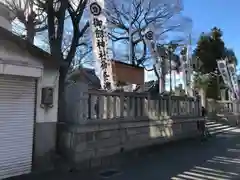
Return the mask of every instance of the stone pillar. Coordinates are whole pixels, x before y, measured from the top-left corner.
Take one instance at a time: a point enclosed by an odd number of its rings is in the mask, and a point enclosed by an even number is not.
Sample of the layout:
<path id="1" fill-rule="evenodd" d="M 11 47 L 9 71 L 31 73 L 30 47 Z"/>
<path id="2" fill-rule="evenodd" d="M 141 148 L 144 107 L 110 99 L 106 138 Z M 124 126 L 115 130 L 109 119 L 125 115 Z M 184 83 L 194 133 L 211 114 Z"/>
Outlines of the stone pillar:
<path id="1" fill-rule="evenodd" d="M 226 100 L 226 89 L 220 89 L 220 92 L 221 100 L 224 100 L 222 101 Z"/>
<path id="2" fill-rule="evenodd" d="M 85 123 L 86 119 L 88 115 L 88 103 L 89 97 L 87 93 L 88 93 L 88 85 L 85 83 L 80 82 L 76 82 L 76 83 L 69 85 L 65 90 L 65 100 L 66 106 L 65 111 L 66 109 L 66 114 L 68 114 L 67 119 L 66 119 L 68 122 L 80 124 Z"/>
<path id="3" fill-rule="evenodd" d="M 200 97 L 201 101 L 201 106 L 206 107 L 206 94 L 204 90 L 204 89 L 201 88 L 199 91 L 199 94 L 201 98 Z"/>
<path id="4" fill-rule="evenodd" d="M 97 118 L 97 115 L 98 117 L 100 112 L 99 111 L 100 101 L 97 99 L 100 99 L 96 96 L 90 95 L 89 98 L 90 103 L 89 101 L 88 104 L 89 106 L 90 104 L 90 109 L 87 110 L 91 112 L 89 112 L 87 113 L 91 116 L 88 118 L 92 119 L 90 118 Z"/>
<path id="5" fill-rule="evenodd" d="M 239 123 L 239 106 L 240 108 L 239 103 L 240 103 L 239 100 L 236 100 L 232 102 L 233 104 L 233 113 L 235 117 L 236 123 L 237 126 Z"/>

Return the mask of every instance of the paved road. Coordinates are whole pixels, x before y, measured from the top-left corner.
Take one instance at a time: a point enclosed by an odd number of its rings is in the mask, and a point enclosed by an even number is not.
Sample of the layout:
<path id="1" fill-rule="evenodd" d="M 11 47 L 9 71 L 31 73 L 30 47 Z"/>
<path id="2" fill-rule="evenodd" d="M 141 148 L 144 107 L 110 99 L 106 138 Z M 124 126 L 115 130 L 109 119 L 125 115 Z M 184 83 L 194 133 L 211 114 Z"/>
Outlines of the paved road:
<path id="1" fill-rule="evenodd" d="M 160 152 L 142 160 L 137 164 L 128 166 L 123 170 L 123 174 L 119 176 L 113 177 L 112 180 L 129 180 L 133 179 L 146 180 L 211 180 L 221 180 L 240 179 L 240 134 L 236 133 L 230 133 L 219 135 L 215 138 L 203 143 L 199 143 L 199 141 L 192 142 L 187 144 L 183 142 L 182 146 L 167 148 Z"/>
<path id="2" fill-rule="evenodd" d="M 119 169 L 120 173 L 108 178 L 110 180 L 183 180 L 225 180 L 240 179 L 240 129 L 236 128 L 227 128 L 225 133 L 219 134 L 205 142 L 201 142 L 198 140 L 191 140 L 167 146 L 162 148 L 158 151 L 141 158 L 130 163 L 121 169 Z M 95 180 L 102 179 L 99 175 L 94 173 L 83 175 L 77 172 L 67 173 L 59 173 L 58 174 L 54 173 L 45 174 L 45 175 L 32 178 L 25 178 L 23 179 L 46 180 L 50 179 L 52 180 L 56 179 L 63 180 Z"/>

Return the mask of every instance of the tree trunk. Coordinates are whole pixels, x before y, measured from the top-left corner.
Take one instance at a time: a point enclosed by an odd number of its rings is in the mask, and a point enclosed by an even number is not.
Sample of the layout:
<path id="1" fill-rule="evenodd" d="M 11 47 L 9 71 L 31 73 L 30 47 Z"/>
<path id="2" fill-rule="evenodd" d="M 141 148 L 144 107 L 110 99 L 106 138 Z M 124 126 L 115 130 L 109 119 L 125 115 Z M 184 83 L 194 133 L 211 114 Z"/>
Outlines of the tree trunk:
<path id="1" fill-rule="evenodd" d="M 165 89 L 166 75 L 166 62 L 164 58 L 163 58 L 161 63 L 161 67 L 162 77 L 161 76 L 163 88 L 163 92 L 165 92 L 166 88 Z"/>
<path id="2" fill-rule="evenodd" d="M 155 66 L 154 65 L 153 71 L 154 69 L 154 72 L 157 77 L 159 83 L 159 87 L 163 88 L 162 89 L 161 91 L 163 91 L 161 93 L 165 91 L 165 74 L 163 73 L 161 73 L 161 76 L 159 76 L 157 70 Z"/>
<path id="3" fill-rule="evenodd" d="M 34 44 L 34 39 L 35 35 L 34 28 L 32 32 L 32 30 L 27 30 L 27 35 L 26 40 L 32 44 Z"/>
<path id="4" fill-rule="evenodd" d="M 65 67 L 60 67 L 59 74 L 59 82 L 58 99 L 58 121 L 57 128 L 56 145 L 56 152 L 57 154 L 61 154 L 61 146 L 60 142 L 61 138 L 59 134 L 60 134 L 62 127 L 61 123 L 64 122 L 64 121 L 66 117 L 66 113 L 65 108 L 66 108 L 65 103 L 65 82 L 67 71 Z"/>
<path id="5" fill-rule="evenodd" d="M 36 34 L 35 29 L 35 28 L 33 20 L 35 19 L 29 19 L 26 23 L 25 25 L 27 34 L 26 36 L 26 40 L 32 44 L 34 44 L 34 38 Z M 30 22 L 31 21 L 33 22 Z"/>
<path id="6" fill-rule="evenodd" d="M 60 122 L 64 122 L 65 118 L 65 93 L 64 95 L 65 91 L 65 82 L 67 71 L 68 70 L 64 67 L 60 67 L 59 74 L 59 83 L 58 100 L 58 121 Z"/>
<path id="7" fill-rule="evenodd" d="M 128 55 L 132 57 L 129 58 L 131 58 L 131 62 L 129 62 L 133 65 L 135 65 L 135 47 L 134 49 L 135 46 L 133 42 L 131 42 L 131 46 L 132 50 L 131 48 L 131 54 Z"/>
<path id="8" fill-rule="evenodd" d="M 153 69 L 155 74 L 156 75 L 158 80 L 162 79 L 161 78 L 158 73 L 157 68 L 156 70 L 156 66 L 155 65 Z"/>

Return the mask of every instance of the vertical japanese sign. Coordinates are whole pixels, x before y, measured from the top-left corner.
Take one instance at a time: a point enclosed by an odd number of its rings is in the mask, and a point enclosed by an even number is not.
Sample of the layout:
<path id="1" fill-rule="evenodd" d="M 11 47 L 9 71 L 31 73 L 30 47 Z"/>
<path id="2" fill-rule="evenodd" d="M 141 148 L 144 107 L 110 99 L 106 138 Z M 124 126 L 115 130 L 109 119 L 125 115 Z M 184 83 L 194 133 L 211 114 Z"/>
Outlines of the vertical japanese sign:
<path id="1" fill-rule="evenodd" d="M 160 67 L 158 67 L 160 64 L 158 56 L 156 49 L 156 46 L 154 38 L 154 34 L 152 30 L 148 29 L 146 33 L 145 34 L 145 39 L 153 57 L 154 57 L 154 64 L 156 67 L 158 71 L 158 72 L 160 76 L 160 71 L 159 73 Z"/>
<path id="2" fill-rule="evenodd" d="M 145 33 L 145 39 L 149 49 L 150 50 L 152 55 L 154 59 L 154 66 L 156 67 L 159 78 L 160 76 L 159 83 L 159 93 L 162 93 L 164 91 L 162 83 L 163 83 L 162 78 L 161 65 L 161 61 L 160 56 L 159 56 L 157 51 L 156 44 L 153 31 L 152 29 L 148 28 L 146 32 Z"/>
<path id="3" fill-rule="evenodd" d="M 239 90 L 237 77 L 236 72 L 235 65 L 233 64 L 228 64 L 228 70 L 231 81 L 235 95 L 236 95 L 237 99 L 239 99 Z"/>
<path id="4" fill-rule="evenodd" d="M 188 45 L 184 45 L 182 49 L 180 55 L 181 53 L 180 59 L 182 75 L 184 87 L 186 93 L 189 94 L 189 90 L 191 90 L 190 86 L 191 84 L 191 76 L 192 74 L 190 72 L 190 66 L 189 59 L 190 53 L 188 52 L 189 50 Z"/>
<path id="5" fill-rule="evenodd" d="M 225 84 L 230 88 L 232 92 L 234 92 L 230 76 L 228 70 L 227 63 L 226 65 L 226 60 L 218 60 L 217 62 L 218 68 L 220 72 L 221 76 L 222 77 Z"/>
<path id="6" fill-rule="evenodd" d="M 186 55 L 187 71 L 187 85 L 190 89 L 191 91 L 192 87 L 191 87 L 192 85 L 192 76 L 193 72 L 192 61 L 192 47 L 191 49 L 192 44 L 191 39 L 191 35 L 189 35 L 189 43 L 186 48 L 187 52 L 186 50 Z"/>
<path id="7" fill-rule="evenodd" d="M 114 89 L 114 84 L 113 77 L 112 73 L 113 73 L 112 69 L 112 65 L 111 61 L 108 56 L 107 50 L 108 44 L 108 35 L 107 24 L 107 20 L 103 12 L 104 6 L 104 0 L 90 0 L 90 7 L 89 5 L 91 16 L 91 24 L 93 36 L 93 52 L 95 56 L 96 60 L 96 67 L 99 72 L 100 76 L 101 85 L 103 89 L 108 90 Z"/>
<path id="8" fill-rule="evenodd" d="M 190 86 L 191 84 L 191 69 L 189 68 L 191 68 L 189 63 L 188 62 L 184 62 L 184 70 L 185 80 L 185 84 L 186 86 Z"/>

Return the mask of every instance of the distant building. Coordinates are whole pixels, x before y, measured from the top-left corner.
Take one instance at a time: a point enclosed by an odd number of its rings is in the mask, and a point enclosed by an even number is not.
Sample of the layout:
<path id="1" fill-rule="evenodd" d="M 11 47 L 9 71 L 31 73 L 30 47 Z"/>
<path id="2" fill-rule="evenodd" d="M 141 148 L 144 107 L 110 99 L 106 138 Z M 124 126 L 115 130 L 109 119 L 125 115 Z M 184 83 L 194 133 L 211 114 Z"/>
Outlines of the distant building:
<path id="1" fill-rule="evenodd" d="M 110 61 L 112 62 L 113 78 L 117 86 L 118 91 L 120 89 L 124 91 L 131 91 L 136 88 L 134 86 L 140 85 L 144 84 L 145 79 L 144 78 L 144 69 L 143 67 L 134 65 L 119 61 L 115 60 Z"/>
<path id="2" fill-rule="evenodd" d="M 137 92 L 141 93 L 142 92 L 147 92 L 155 94 L 158 94 L 159 92 L 159 85 L 158 81 L 151 80 L 153 81 L 144 82 L 146 83 L 137 86 L 134 91 Z"/>
<path id="3" fill-rule="evenodd" d="M 144 68 L 142 67 L 137 66 L 122 62 L 113 60 L 112 62 L 113 78 L 117 86 L 117 90 L 129 91 L 128 88 L 132 89 L 132 85 L 136 85 L 135 86 L 144 84 Z M 80 67 L 78 68 L 73 70 L 68 74 L 67 79 L 67 84 L 74 81 L 75 82 L 80 82 L 88 86 L 89 89 L 101 89 L 101 84 L 100 80 L 96 74 L 94 69 Z"/>
<path id="4" fill-rule="evenodd" d="M 92 69 L 80 67 L 80 68 L 74 70 L 68 74 L 67 79 L 67 84 L 74 82 L 80 82 L 88 86 L 88 89 L 101 89 L 100 79 L 96 76 L 95 71 L 96 70 Z"/>

